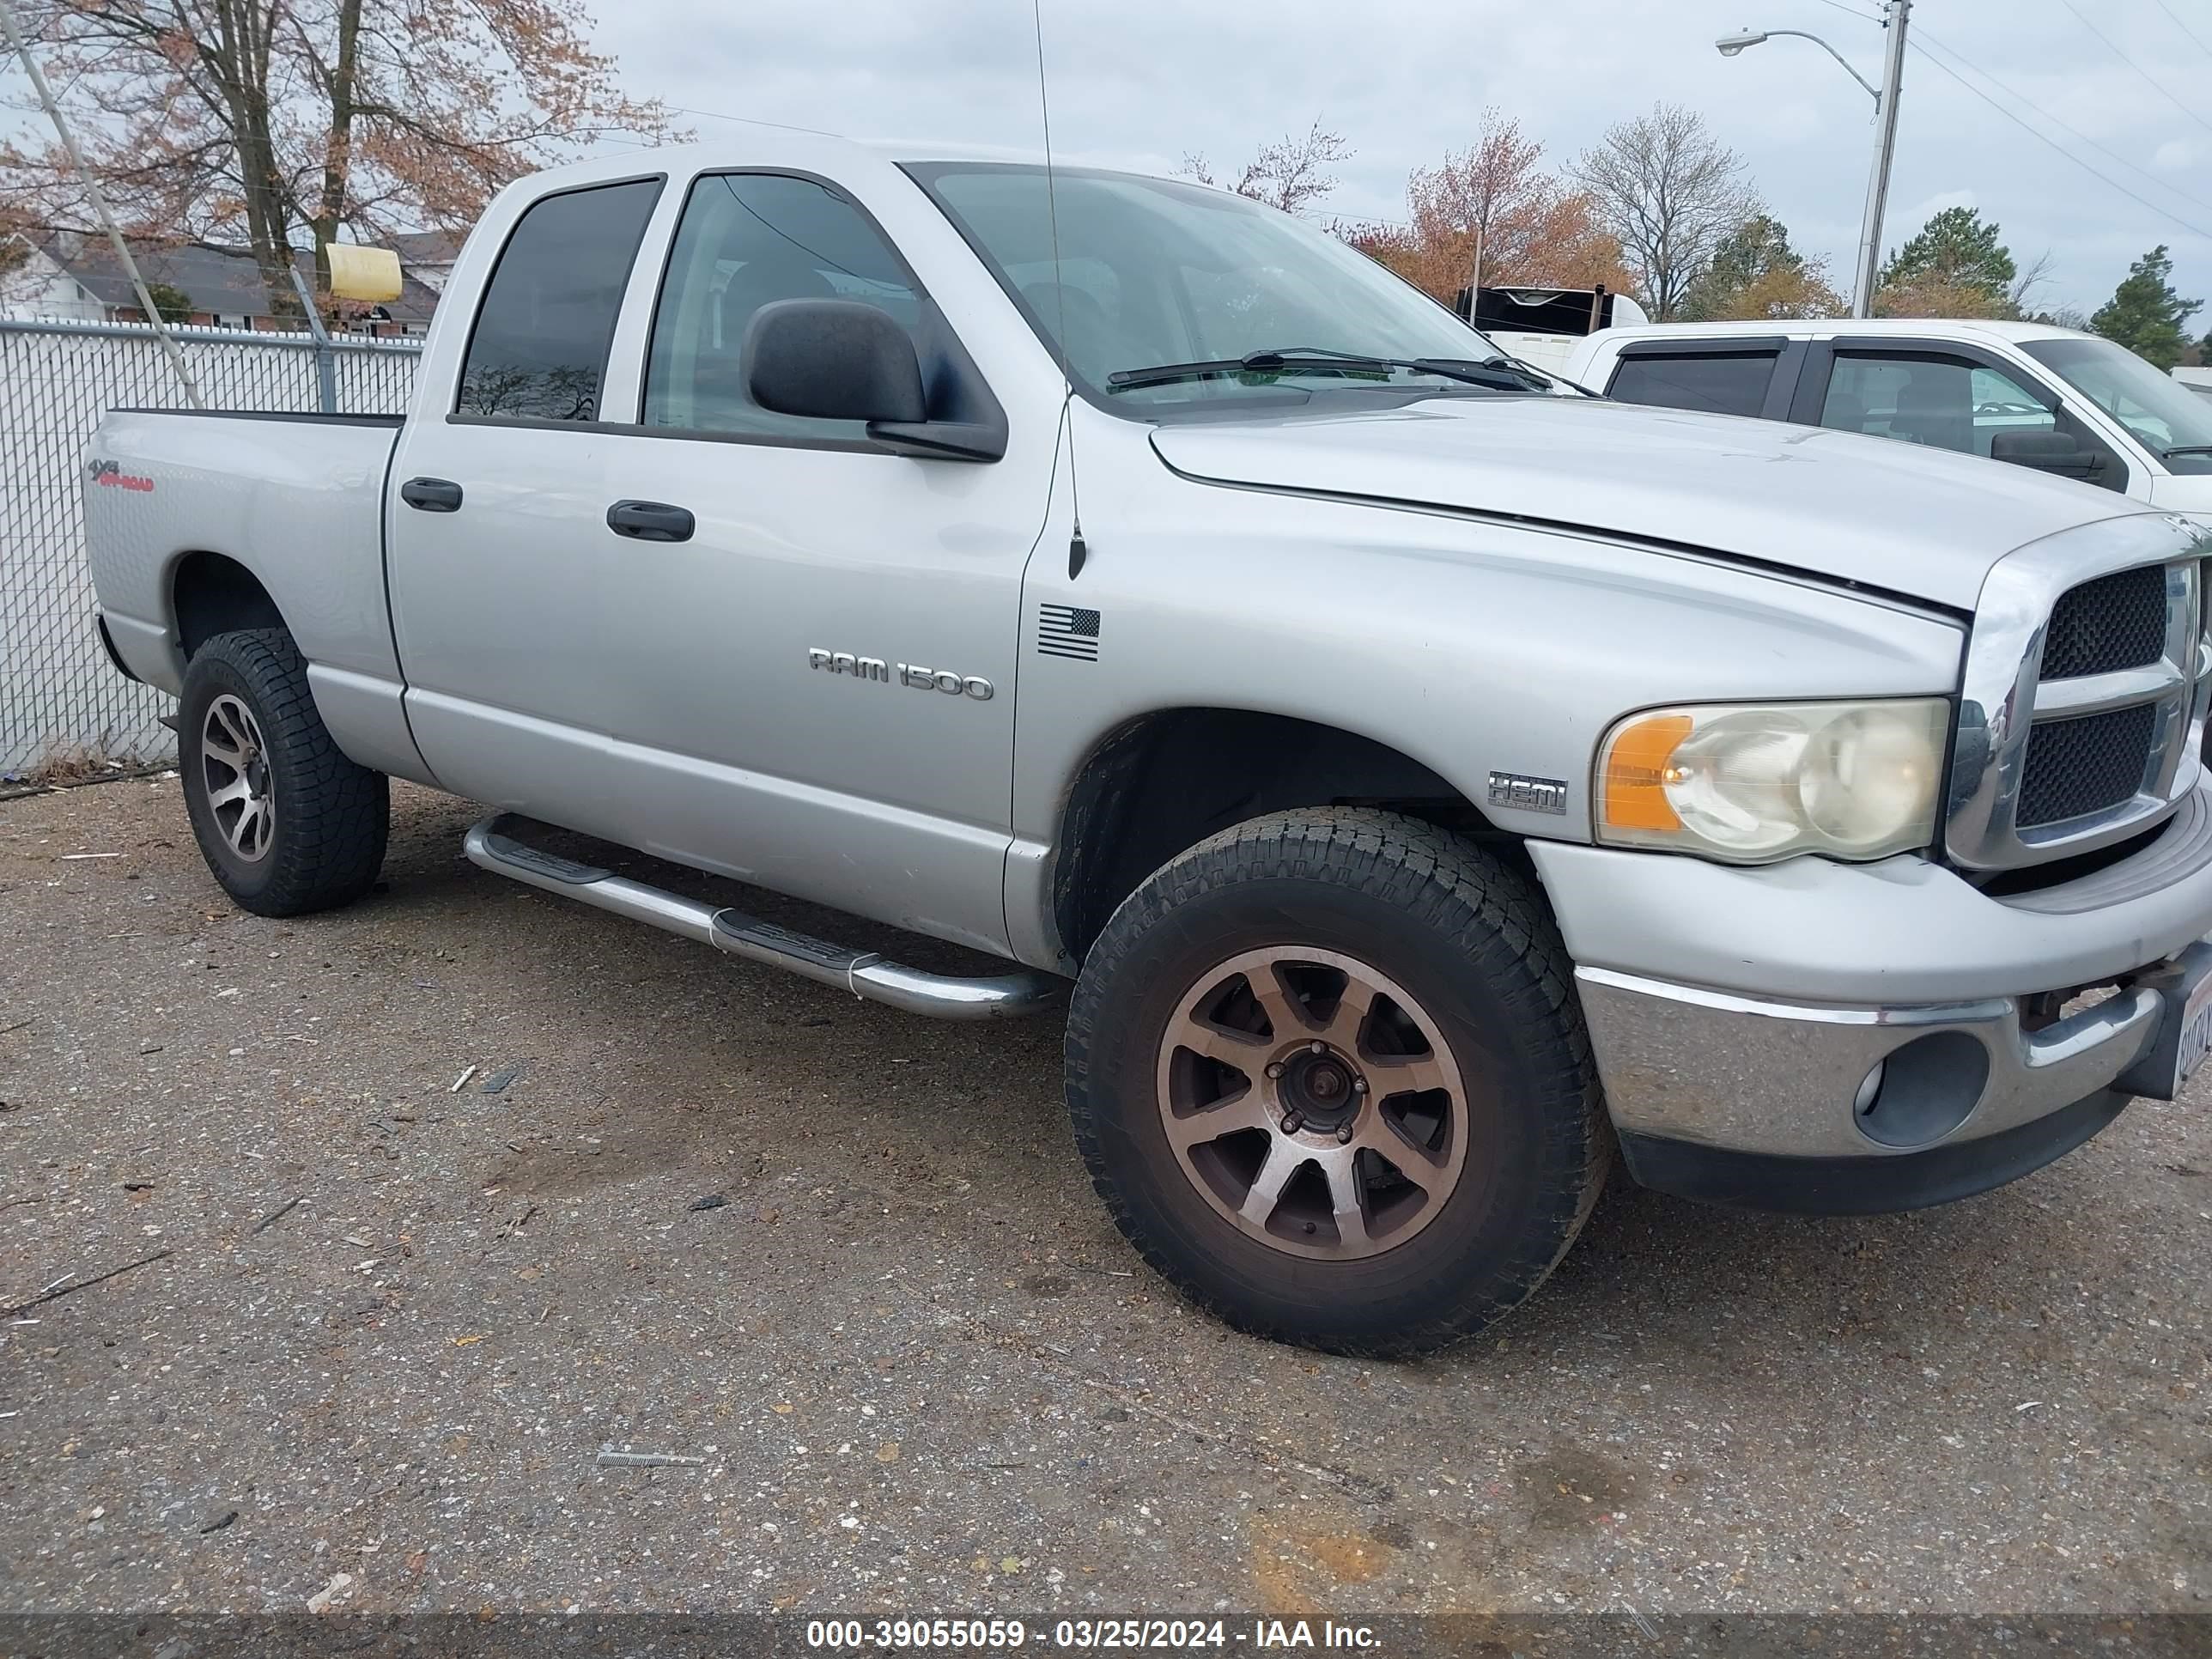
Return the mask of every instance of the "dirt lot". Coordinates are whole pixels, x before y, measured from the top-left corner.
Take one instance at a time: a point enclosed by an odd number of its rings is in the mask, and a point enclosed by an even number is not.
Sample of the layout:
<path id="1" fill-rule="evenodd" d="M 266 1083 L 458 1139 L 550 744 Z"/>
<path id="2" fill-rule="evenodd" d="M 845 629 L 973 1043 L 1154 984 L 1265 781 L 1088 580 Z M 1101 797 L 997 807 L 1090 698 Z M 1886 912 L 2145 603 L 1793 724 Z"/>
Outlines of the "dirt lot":
<path id="1" fill-rule="evenodd" d="M 333 1608 L 769 1608 L 799 1613 L 1887 1609 L 1967 1612 L 2212 1610 L 2212 1130 L 2203 1102 L 2138 1105 L 2088 1148 L 2002 1193 L 1920 1216 L 1831 1223 L 1736 1217 L 1618 1188 L 1549 1287 L 1497 1333 L 1440 1361 L 1393 1366 L 1325 1359 L 1239 1337 L 1190 1312 L 1139 1268 L 1094 1204 L 1064 1132 L 1054 1021 L 980 1030 L 899 1015 L 498 880 L 460 859 L 463 805 L 404 793 L 383 891 L 345 915 L 275 924 L 228 908 L 197 858 L 173 783 L 134 781 L 0 804 L 0 1301 L 170 1252 L 0 1325 L 0 1595 L 8 1609 L 299 1609 L 328 1587 Z M 700 1459 L 660 1468 L 601 1468 L 608 1448 Z M 829 932 L 836 922 L 763 898 L 769 914 Z"/>

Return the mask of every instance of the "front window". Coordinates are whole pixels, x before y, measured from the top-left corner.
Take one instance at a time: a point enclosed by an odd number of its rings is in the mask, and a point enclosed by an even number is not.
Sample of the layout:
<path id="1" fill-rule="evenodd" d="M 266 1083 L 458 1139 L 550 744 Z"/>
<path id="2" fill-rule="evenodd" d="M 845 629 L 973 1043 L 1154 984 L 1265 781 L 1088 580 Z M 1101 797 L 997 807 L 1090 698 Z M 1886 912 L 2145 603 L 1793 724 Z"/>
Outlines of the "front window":
<path id="1" fill-rule="evenodd" d="M 2212 400 L 2203 399 L 2132 352 L 2108 340 L 2085 337 L 2023 341 L 2021 349 L 2059 375 L 2075 391 L 2119 422 L 2171 471 L 2179 474 L 2212 474 Z"/>
<path id="2" fill-rule="evenodd" d="M 794 298 L 861 301 L 882 309 L 911 331 L 920 320 L 921 301 L 896 253 L 859 208 L 830 186 L 811 179 L 781 174 L 704 174 L 693 185 L 677 230 L 652 332 L 644 383 L 642 419 L 644 425 L 726 434 L 865 441 L 864 424 L 799 417 L 764 410 L 752 401 L 744 382 L 741 346 L 753 316 L 766 305 Z"/>
<path id="3" fill-rule="evenodd" d="M 1480 386 L 1422 364 L 1480 365 L 1500 356 L 1487 338 L 1354 249 L 1300 221 L 1229 192 L 1164 180 L 1082 169 L 1054 169 L 1050 193 L 1042 167 L 962 163 L 910 169 L 986 261 L 1085 393 L 1105 406 L 1148 419 L 1330 399 L 1530 392 L 1547 383 L 1494 372 Z M 1279 353 L 1283 363 L 1240 368 L 1243 358 Z M 1139 372 L 1178 366 L 1194 372 L 1158 379 Z"/>

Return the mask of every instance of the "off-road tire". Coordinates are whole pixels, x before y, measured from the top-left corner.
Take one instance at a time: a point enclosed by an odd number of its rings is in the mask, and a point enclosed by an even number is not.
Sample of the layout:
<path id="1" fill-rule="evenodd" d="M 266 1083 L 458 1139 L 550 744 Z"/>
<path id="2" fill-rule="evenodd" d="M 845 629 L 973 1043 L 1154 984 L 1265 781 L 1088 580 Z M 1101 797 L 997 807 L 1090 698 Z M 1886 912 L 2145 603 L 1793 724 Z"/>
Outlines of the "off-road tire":
<path id="1" fill-rule="evenodd" d="M 1389 1357 L 1433 1352 L 1476 1332 L 1524 1300 L 1564 1256 L 1592 1212 L 1614 1152 L 1568 958 L 1549 911 L 1525 878 L 1476 844 L 1421 821 L 1376 810 L 1328 808 L 1271 814 L 1229 829 L 1183 853 L 1147 878 L 1117 909 L 1087 956 L 1072 1000 L 1066 1045 L 1066 1091 L 1078 1146 L 1115 1222 L 1151 1266 L 1198 1304 L 1253 1334 L 1334 1352 Z M 1466 1162 L 1431 1221 L 1394 1248 L 1357 1260 L 1310 1261 L 1281 1252 L 1214 1211 L 1185 1169 L 1163 1127 L 1161 1045 L 1188 990 L 1241 952 L 1287 945 L 1358 957 L 1395 981 L 1421 1005 L 1462 1073 L 1484 1079 L 1485 1100 L 1469 1099 Z"/>
<path id="2" fill-rule="evenodd" d="M 236 631 L 210 638 L 193 653 L 184 677 L 179 715 L 179 770 L 192 830 L 212 874 L 234 901 L 249 912 L 271 917 L 291 916 L 344 906 L 368 892 L 381 868 L 388 835 L 389 788 L 386 775 L 354 763 L 337 748 L 319 714 L 307 680 L 305 663 L 288 631 L 280 628 Z M 210 708 L 226 696 L 243 706 L 259 737 L 258 754 L 272 818 L 264 850 L 250 859 L 233 847 L 210 803 L 210 784 L 205 747 Z"/>

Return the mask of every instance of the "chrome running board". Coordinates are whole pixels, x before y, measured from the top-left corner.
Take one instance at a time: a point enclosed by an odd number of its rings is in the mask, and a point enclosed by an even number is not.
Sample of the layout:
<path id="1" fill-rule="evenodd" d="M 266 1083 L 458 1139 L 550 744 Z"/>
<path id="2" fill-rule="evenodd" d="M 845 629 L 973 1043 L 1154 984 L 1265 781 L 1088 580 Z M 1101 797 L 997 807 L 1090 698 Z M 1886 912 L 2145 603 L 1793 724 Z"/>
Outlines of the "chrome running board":
<path id="1" fill-rule="evenodd" d="M 732 908 L 690 899 L 600 868 L 538 849 L 516 838 L 510 816 L 495 813 L 472 825 L 465 837 L 464 849 L 470 860 L 489 871 L 714 947 L 730 955 L 783 969 L 861 998 L 939 1018 L 975 1020 L 1011 1017 L 1040 1011 L 1059 997 L 1063 983 L 1051 975 L 1029 969 L 996 977 L 961 978 L 924 972 L 787 929 Z"/>

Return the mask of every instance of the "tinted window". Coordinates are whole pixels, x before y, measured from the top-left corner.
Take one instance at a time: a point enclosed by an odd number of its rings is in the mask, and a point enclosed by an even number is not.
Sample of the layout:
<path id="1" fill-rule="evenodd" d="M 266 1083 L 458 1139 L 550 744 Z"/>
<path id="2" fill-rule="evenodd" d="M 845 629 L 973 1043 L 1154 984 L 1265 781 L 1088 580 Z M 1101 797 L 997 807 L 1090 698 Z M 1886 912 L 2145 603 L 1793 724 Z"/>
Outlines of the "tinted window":
<path id="1" fill-rule="evenodd" d="M 1840 355 L 1835 361 L 1820 418 L 1821 425 L 1989 457 L 1996 434 L 2008 430 L 2051 432 L 2058 428 L 2057 416 L 2035 393 L 1997 369 L 1954 361 Z"/>
<path id="2" fill-rule="evenodd" d="M 2071 413 L 2053 405 L 2048 392 L 2004 370 L 1956 359 L 1900 354 L 1853 354 L 1835 356 L 1820 423 L 1833 428 L 1887 437 L 1991 459 L 1997 438 L 2009 431 L 2064 434 L 2097 459 L 2087 482 L 2124 491 L 2127 471 L 2116 454 Z"/>
<path id="3" fill-rule="evenodd" d="M 729 174 L 702 177 L 695 183 L 678 228 L 654 322 L 645 383 L 643 423 L 706 431 L 862 437 L 862 424 L 791 416 L 760 409 L 744 392 L 741 349 L 748 324 L 761 307 L 786 299 L 858 300 L 882 308 L 912 332 L 920 319 L 921 301 L 888 244 L 853 203 L 816 181 L 776 174 Z"/>
<path id="4" fill-rule="evenodd" d="M 1608 391 L 1613 398 L 1644 404 L 1749 416 L 1759 416 L 1771 378 L 1776 353 L 1739 353 L 1711 356 L 1660 356 L 1640 353 L 1623 357 Z"/>
<path id="5" fill-rule="evenodd" d="M 641 180 L 556 194 L 537 202 L 524 213 L 501 255 L 480 308 L 463 374 L 458 413 L 514 418 L 587 421 L 599 418 L 599 395 L 624 288 L 661 182 Z"/>

